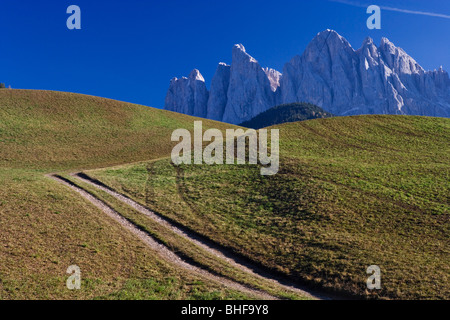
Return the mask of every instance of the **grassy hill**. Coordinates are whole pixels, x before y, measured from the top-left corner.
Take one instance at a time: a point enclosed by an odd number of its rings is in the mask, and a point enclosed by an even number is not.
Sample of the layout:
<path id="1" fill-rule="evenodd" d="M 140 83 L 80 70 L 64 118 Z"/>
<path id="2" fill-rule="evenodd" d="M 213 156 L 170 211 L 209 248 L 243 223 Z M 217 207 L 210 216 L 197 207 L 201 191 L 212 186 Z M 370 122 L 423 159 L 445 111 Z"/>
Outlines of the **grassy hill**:
<path id="1" fill-rule="evenodd" d="M 285 123 L 302 121 L 320 118 L 328 118 L 334 116 L 319 107 L 309 103 L 292 103 L 290 104 L 286 104 L 274 107 L 258 115 L 252 119 L 241 124 L 241 126 L 249 128 L 258 129 Z"/>
<path id="2" fill-rule="evenodd" d="M 450 119 L 398 116 L 359 116 L 322 119 L 280 125 L 280 173 L 274 176 L 262 177 L 257 166 L 190 166 L 174 167 L 168 159 L 91 171 L 88 174 L 156 211 L 267 267 L 319 287 L 356 296 L 395 299 L 450 299 L 450 288 L 448 281 L 450 256 L 449 243 Z M 366 269 L 371 265 L 379 265 L 382 273 L 382 291 L 368 291 L 366 287 Z"/>
<path id="3" fill-rule="evenodd" d="M 450 121 L 446 119 L 394 116 L 366 116 L 323 119 L 280 125 L 281 169 L 278 175 L 263 178 L 256 166 L 192 166 L 174 167 L 168 158 L 175 143 L 169 142 L 172 131 L 178 128 L 192 129 L 195 118 L 165 111 L 101 98 L 60 92 L 17 90 L 0 90 L 0 299 L 43 298 L 70 299 L 79 298 L 134 299 L 218 299 L 251 297 L 178 269 L 163 259 L 77 194 L 46 177 L 46 173 L 82 170 L 165 216 L 264 266 L 319 287 L 362 297 L 399 298 L 449 298 L 449 205 Z M 266 284 L 255 281 L 201 252 L 105 194 L 83 186 L 171 248 L 214 272 L 283 297 L 291 297 Z M 76 292 L 65 289 L 66 268 L 75 263 L 82 268 L 83 288 Z M 382 291 L 368 292 L 365 285 L 368 265 L 380 265 L 382 272 Z M 202 120 L 205 128 L 231 128 L 228 124 Z"/>
<path id="4" fill-rule="evenodd" d="M 2 146 L 0 153 L 0 166 L 12 168 L 51 169 L 68 169 L 104 166 L 169 156 L 174 144 L 170 141 L 171 133 L 178 128 L 193 129 L 193 122 L 196 118 L 162 110 L 96 97 L 61 92 L 0 89 L 0 142 Z M 203 126 L 221 129 L 228 128 L 225 124 L 204 119 Z"/>
<path id="5" fill-rule="evenodd" d="M 57 92 L 2 89 L 0 95 L 0 299 L 79 299 L 94 298 L 117 299 L 218 299 L 251 297 L 178 269 L 162 259 L 139 240 L 71 190 L 46 177 L 44 173 L 102 167 L 169 156 L 173 145 L 170 141 L 171 132 L 177 128 L 192 129 L 194 118 L 165 111 L 96 97 Z M 67 268 L 74 264 L 81 267 L 83 284 L 81 291 L 70 291 L 65 286 Z M 204 126 L 224 128 L 223 124 L 205 120 Z"/>

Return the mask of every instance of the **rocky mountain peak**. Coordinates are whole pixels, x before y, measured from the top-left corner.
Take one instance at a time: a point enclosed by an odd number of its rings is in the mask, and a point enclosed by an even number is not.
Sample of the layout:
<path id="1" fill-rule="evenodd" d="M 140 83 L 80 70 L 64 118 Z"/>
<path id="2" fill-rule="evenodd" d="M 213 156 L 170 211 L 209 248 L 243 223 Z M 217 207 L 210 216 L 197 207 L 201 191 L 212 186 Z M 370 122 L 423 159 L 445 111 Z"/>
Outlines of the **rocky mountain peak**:
<path id="1" fill-rule="evenodd" d="M 335 31 L 328 29 L 324 31 L 317 34 L 309 44 L 306 49 L 302 56 L 302 58 L 308 61 L 317 63 L 326 61 L 340 55 L 351 55 L 354 51 L 349 42 Z"/>
<path id="2" fill-rule="evenodd" d="M 273 69 L 261 67 L 255 58 L 249 55 L 242 44 L 235 44 L 232 50 L 232 65 L 220 63 L 212 80 L 210 93 L 206 88 L 205 81 L 199 70 L 193 70 L 188 78 L 172 79 L 167 95 L 165 109 L 235 124 L 241 123 L 277 105 L 298 102 L 306 102 L 314 104 L 335 115 L 380 114 L 405 114 L 450 117 L 450 79 L 448 74 L 442 67 L 433 71 L 426 71 L 409 55 L 386 38 L 382 38 L 378 48 L 368 36 L 358 50 L 354 50 L 348 41 L 333 30 L 328 29 L 317 34 L 307 47 L 303 54 L 295 56 L 283 69 L 283 74 Z"/>
<path id="3" fill-rule="evenodd" d="M 374 40 L 370 37 L 366 37 L 362 44 L 361 48 L 359 50 L 363 49 L 361 50 L 367 49 L 371 52 L 375 51 L 374 50 L 378 51 L 378 49 L 374 43 Z"/>
<path id="4" fill-rule="evenodd" d="M 384 37 L 381 38 L 380 48 L 384 46 L 395 48 L 395 46 L 388 38 Z"/>
<path id="5" fill-rule="evenodd" d="M 204 78 L 198 69 L 193 69 L 190 74 L 188 79 L 196 81 L 200 81 L 205 82 L 205 80 Z"/>
<path id="6" fill-rule="evenodd" d="M 338 47 L 342 48 L 347 47 L 351 47 L 350 43 L 344 38 L 335 31 L 330 29 L 328 29 L 324 31 L 317 34 L 315 38 L 311 41 L 310 46 L 319 48 L 321 50 L 326 45 L 330 47 Z"/>
<path id="7" fill-rule="evenodd" d="M 233 51 L 236 51 L 234 50 L 238 51 L 243 52 L 245 53 L 246 51 L 245 46 L 244 48 L 243 44 L 235 44 L 233 47 Z"/>
<path id="8" fill-rule="evenodd" d="M 165 109 L 168 110 L 182 113 L 200 117 L 206 117 L 207 115 L 206 105 L 209 97 L 208 91 L 206 87 L 205 81 L 199 70 L 195 69 L 190 73 L 189 78 L 183 77 L 181 79 L 175 78 L 171 80 L 168 92 L 165 101 Z"/>
<path id="9" fill-rule="evenodd" d="M 400 74 L 411 74 L 424 73 L 425 71 L 417 62 L 402 49 L 395 46 L 388 38 L 383 37 L 380 46 L 379 50 L 390 69 L 391 69 Z"/>
<path id="10" fill-rule="evenodd" d="M 367 69 L 371 65 L 378 65 L 379 56 L 379 52 L 378 49 L 374 43 L 373 39 L 369 37 L 367 37 L 363 42 L 361 48 L 357 50 L 357 53 L 363 57 L 364 57 L 364 67 Z"/>
<path id="11" fill-rule="evenodd" d="M 362 45 L 363 47 L 366 46 L 373 45 L 374 43 L 373 39 L 369 36 L 365 38 Z"/>
<path id="12" fill-rule="evenodd" d="M 257 63 L 257 60 L 255 59 L 247 53 L 245 47 L 241 44 L 237 44 L 233 46 L 232 55 L 232 62 L 233 64 L 238 63 L 247 63 L 249 62 L 253 63 Z"/>
<path id="13" fill-rule="evenodd" d="M 238 44 L 233 47 L 232 54 L 232 62 L 230 70 L 230 77 L 227 95 L 227 102 L 224 111 L 222 120 L 229 123 L 238 124 L 251 118 L 275 105 L 276 101 L 276 94 L 275 92 L 279 85 L 279 80 L 280 76 L 275 70 L 267 69 L 267 73 L 253 57 L 248 54 L 242 44 Z"/>

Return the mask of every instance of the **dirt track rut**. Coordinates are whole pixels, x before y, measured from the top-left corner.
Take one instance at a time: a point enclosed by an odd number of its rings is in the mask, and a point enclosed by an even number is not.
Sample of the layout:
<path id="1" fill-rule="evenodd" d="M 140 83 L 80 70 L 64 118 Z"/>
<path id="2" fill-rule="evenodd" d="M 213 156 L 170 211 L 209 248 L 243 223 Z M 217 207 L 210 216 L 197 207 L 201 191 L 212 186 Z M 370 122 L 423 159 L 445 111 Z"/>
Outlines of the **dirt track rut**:
<path id="1" fill-rule="evenodd" d="M 186 240 L 193 243 L 207 252 L 224 261 L 238 269 L 251 275 L 257 279 L 268 281 L 284 289 L 307 297 L 319 299 L 326 299 L 329 297 L 315 293 L 307 289 L 271 273 L 253 264 L 212 242 L 186 229 L 182 228 L 166 218 L 161 216 L 126 196 L 115 191 L 83 173 L 77 173 L 72 176 L 88 184 L 105 192 L 153 220 L 154 222 L 159 224 L 172 231 Z M 173 256 L 175 254 L 165 247 Z"/>

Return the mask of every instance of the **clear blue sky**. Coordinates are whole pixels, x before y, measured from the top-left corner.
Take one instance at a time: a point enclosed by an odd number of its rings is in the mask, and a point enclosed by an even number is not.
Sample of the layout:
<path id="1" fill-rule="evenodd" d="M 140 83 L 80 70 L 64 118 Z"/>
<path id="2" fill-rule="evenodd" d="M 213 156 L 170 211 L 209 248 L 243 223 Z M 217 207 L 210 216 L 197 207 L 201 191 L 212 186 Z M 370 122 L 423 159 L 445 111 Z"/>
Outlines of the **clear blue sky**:
<path id="1" fill-rule="evenodd" d="M 354 48 L 359 48 L 364 38 L 369 35 L 378 43 L 383 35 L 408 52 L 426 69 L 434 69 L 442 65 L 450 71 L 450 19 L 392 11 L 382 10 L 382 30 L 369 30 L 366 26 L 366 8 L 324 0 L 231 0 L 227 1 L 209 0 L 73 0 L 69 1 L 4 0 L 0 4 L 0 81 L 10 85 L 14 88 L 41 89 L 75 92 L 100 96 L 157 107 L 162 107 L 170 79 L 175 76 L 187 76 L 193 68 L 199 68 L 209 85 L 218 63 L 222 61 L 230 63 L 232 44 L 243 43 L 247 49 L 262 65 L 282 70 L 284 64 L 297 54 L 301 54 L 311 39 L 319 32 L 328 28 L 336 30 L 350 42 Z M 347 0 L 352 3 L 364 5 L 375 4 L 415 11 L 430 12 L 450 15 L 450 1 L 444 0 L 377 1 Z M 72 4 L 80 6 L 82 13 L 82 30 L 68 30 L 66 26 L 66 8 Z"/>

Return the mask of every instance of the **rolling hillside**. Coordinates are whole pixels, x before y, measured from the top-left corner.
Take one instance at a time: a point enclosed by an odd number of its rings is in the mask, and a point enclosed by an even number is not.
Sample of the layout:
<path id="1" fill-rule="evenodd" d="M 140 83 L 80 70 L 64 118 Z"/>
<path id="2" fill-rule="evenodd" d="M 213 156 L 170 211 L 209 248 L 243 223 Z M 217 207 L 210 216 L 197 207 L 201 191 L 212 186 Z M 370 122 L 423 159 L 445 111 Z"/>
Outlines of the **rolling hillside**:
<path id="1" fill-rule="evenodd" d="M 21 90 L 5 90 L 0 90 L 0 142 L 2 146 L 0 153 L 0 166 L 12 168 L 23 168 L 51 170 L 96 167 L 157 158 L 169 156 L 174 144 L 169 140 L 174 129 L 181 128 L 193 129 L 193 122 L 195 118 L 171 112 L 97 97 L 68 93 L 45 91 Z M 206 128 L 211 127 L 222 129 L 230 127 L 229 125 L 204 119 L 203 124 Z"/>
<path id="2" fill-rule="evenodd" d="M 205 251 L 108 194 L 68 174 L 80 170 L 151 209 L 158 214 L 191 231 L 266 269 L 320 289 L 358 297 L 448 299 L 450 294 L 447 278 L 449 273 L 449 142 L 450 124 L 448 119 L 398 116 L 367 116 L 321 119 L 280 125 L 281 169 L 277 176 L 261 177 L 257 166 L 192 166 L 174 167 L 168 158 L 174 144 L 170 140 L 172 130 L 179 128 L 192 129 L 195 118 L 166 111 L 95 97 L 59 92 L 19 90 L 0 90 L 0 261 L 0 299 L 47 298 L 59 299 L 88 298 L 123 299 L 207 299 L 252 298 L 256 297 L 179 268 L 164 259 L 78 194 L 45 175 L 54 172 L 104 202 L 133 224 L 188 261 L 212 273 L 282 298 L 305 298 L 301 294 L 284 290 L 271 282 L 258 279 Z M 66 268 L 74 263 L 82 268 L 83 287 L 79 292 L 65 289 Z M 370 292 L 365 289 L 366 270 L 369 265 L 380 265 L 382 272 L 382 291 Z M 203 120 L 204 127 L 231 128 L 228 124 Z"/>
<path id="3" fill-rule="evenodd" d="M 72 190 L 45 176 L 50 172 L 102 167 L 118 164 L 167 157 L 172 149 L 170 136 L 174 128 L 192 128 L 193 118 L 151 108 L 89 96 L 57 92 L 2 89 L 0 95 L 0 299 L 207 299 L 250 298 L 254 296 L 227 288 L 221 284 L 182 270 L 164 260 L 154 251 L 145 246 L 141 241 Z M 82 270 L 82 290 L 72 292 L 66 288 L 67 268 L 75 263 Z M 204 125 L 222 128 L 222 124 L 204 120 Z"/>
<path id="4" fill-rule="evenodd" d="M 392 299 L 448 299 L 450 295 L 448 281 L 450 256 L 448 236 L 449 232 L 450 124 L 449 119 L 403 116 L 356 116 L 314 120 L 287 124 L 279 126 L 281 138 L 280 147 L 281 165 L 279 174 L 269 177 L 260 176 L 257 166 L 190 166 L 174 167 L 168 159 L 86 172 L 91 176 L 165 216 L 266 267 L 321 288 L 358 297 Z M 382 273 L 382 290 L 369 292 L 366 287 L 366 270 L 371 265 L 379 265 Z"/>

